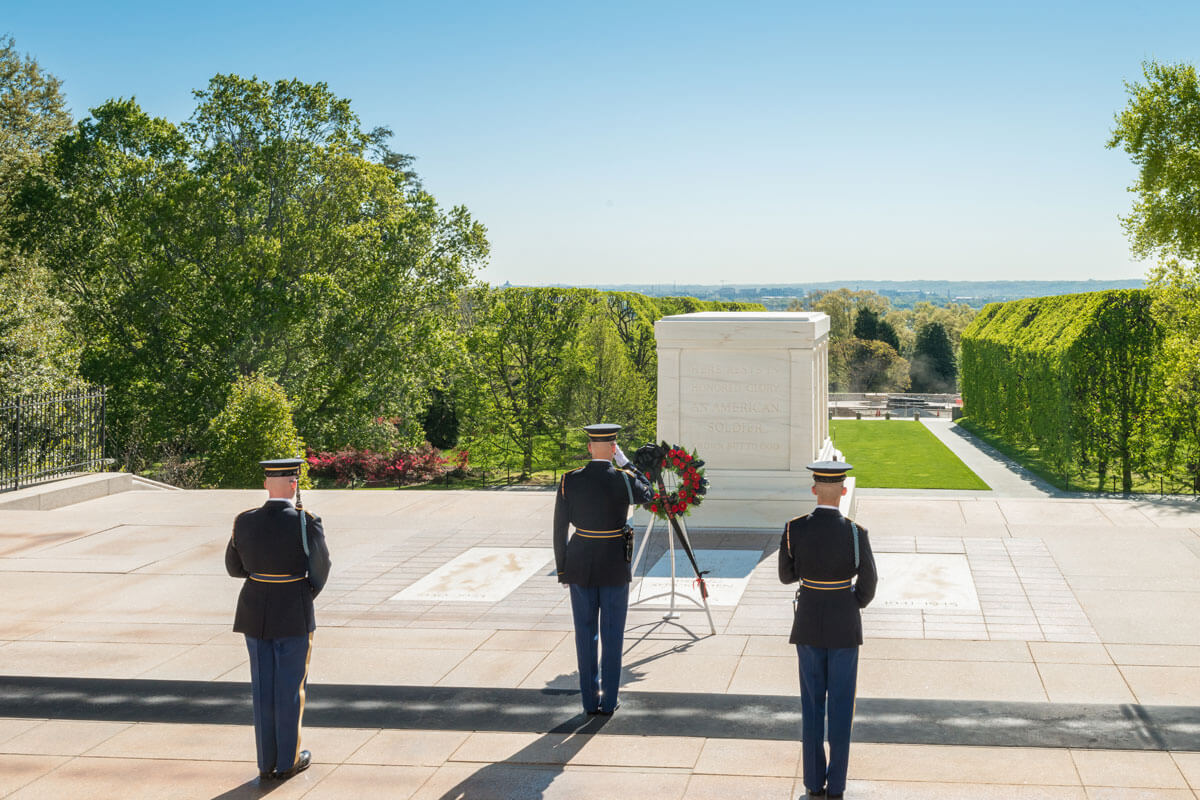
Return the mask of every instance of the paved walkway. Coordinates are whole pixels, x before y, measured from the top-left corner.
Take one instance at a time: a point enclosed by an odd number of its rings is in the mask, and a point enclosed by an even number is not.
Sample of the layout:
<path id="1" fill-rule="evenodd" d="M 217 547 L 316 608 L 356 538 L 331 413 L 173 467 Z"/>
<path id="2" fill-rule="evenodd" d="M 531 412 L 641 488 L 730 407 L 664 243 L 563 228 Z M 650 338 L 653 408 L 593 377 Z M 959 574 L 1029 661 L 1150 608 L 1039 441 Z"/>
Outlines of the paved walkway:
<path id="1" fill-rule="evenodd" d="M 712 612 L 716 636 L 697 610 L 666 624 L 662 608 L 635 607 L 630 616 L 621 710 L 607 723 L 574 713 L 575 669 L 569 607 L 546 562 L 497 599 L 446 599 L 411 588 L 463 554 L 547 550 L 552 492 L 311 492 L 305 503 L 326 519 L 334 574 L 320 601 L 304 740 L 317 762 L 307 773 L 268 791 L 255 785 L 244 644 L 228 629 L 239 583 L 224 576 L 221 556 L 234 513 L 261 501 L 261 492 L 140 492 L 117 494 L 50 511 L 0 511 L 0 558 L 6 612 L 0 620 L 0 797 L 345 798 L 794 798 L 800 796 L 795 654 L 786 642 L 791 590 L 776 583 L 773 534 L 693 531 L 699 549 L 755 554 L 747 574 L 716 574 L 738 590 Z M 1002 497 L 929 499 L 925 497 L 862 496 L 858 513 L 881 557 L 881 598 L 867 613 L 848 798 L 1200 798 L 1200 506 L 1190 502 Z M 886 594 L 909 563 L 958 570 L 974 594 L 957 606 Z M 650 564 L 664 548 L 651 542 Z"/>
<path id="2" fill-rule="evenodd" d="M 996 496 L 1011 497 L 1053 497 L 1062 496 L 1062 492 L 998 451 L 975 437 L 955 423 L 945 419 L 921 418 L 926 427 L 972 470 L 991 487 Z"/>

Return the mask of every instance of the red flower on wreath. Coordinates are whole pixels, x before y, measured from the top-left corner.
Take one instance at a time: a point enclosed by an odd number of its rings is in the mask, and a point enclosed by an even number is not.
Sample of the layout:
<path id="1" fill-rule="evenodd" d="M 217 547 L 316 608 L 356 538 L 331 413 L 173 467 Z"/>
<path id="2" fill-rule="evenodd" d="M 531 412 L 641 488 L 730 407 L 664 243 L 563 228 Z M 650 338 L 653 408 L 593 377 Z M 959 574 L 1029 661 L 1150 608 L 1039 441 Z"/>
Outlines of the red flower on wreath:
<path id="1" fill-rule="evenodd" d="M 652 502 L 648 507 L 650 512 L 663 519 L 670 516 L 687 515 L 691 507 L 701 504 L 707 484 L 703 476 L 703 461 L 699 459 L 695 452 L 690 452 L 677 445 L 669 446 L 663 443 L 660 453 L 662 453 L 658 471 L 662 476 L 672 472 L 676 477 L 674 490 L 664 494 L 661 490 L 655 491 Z"/>

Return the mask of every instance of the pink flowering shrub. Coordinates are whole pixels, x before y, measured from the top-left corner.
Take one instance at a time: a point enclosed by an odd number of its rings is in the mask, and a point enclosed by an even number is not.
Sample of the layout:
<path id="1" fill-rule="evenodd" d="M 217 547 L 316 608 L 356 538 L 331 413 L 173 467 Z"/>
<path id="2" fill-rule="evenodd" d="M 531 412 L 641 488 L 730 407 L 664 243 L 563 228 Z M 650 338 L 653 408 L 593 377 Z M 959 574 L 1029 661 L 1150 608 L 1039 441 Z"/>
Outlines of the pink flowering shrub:
<path id="1" fill-rule="evenodd" d="M 440 451 L 425 443 L 421 447 L 411 450 L 397 450 L 387 453 L 364 450 L 346 449 L 335 452 L 312 453 L 307 458 L 311 474 L 320 477 L 332 477 L 339 486 L 368 484 L 397 486 L 428 482 L 445 474 L 447 461 L 441 456 Z"/>

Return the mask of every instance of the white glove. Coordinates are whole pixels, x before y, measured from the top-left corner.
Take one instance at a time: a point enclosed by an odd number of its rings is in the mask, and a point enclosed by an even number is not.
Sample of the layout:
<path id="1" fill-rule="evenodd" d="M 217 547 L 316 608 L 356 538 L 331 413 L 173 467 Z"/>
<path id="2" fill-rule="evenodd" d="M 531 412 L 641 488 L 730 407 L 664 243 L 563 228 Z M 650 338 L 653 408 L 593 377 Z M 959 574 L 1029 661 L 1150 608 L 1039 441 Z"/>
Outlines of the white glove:
<path id="1" fill-rule="evenodd" d="M 624 467 L 630 463 L 628 458 L 624 454 L 619 445 L 614 444 L 615 448 L 614 457 L 614 461 L 618 467 Z"/>

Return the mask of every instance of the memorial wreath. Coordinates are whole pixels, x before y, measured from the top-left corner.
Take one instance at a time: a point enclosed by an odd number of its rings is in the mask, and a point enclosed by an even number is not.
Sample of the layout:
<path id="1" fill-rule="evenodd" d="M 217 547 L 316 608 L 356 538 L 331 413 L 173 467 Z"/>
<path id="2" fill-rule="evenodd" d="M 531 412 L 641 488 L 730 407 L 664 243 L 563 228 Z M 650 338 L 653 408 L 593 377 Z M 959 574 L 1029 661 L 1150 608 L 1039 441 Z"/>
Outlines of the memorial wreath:
<path id="1" fill-rule="evenodd" d="M 645 507 L 659 518 L 664 519 L 688 514 L 691 507 L 701 503 L 709 485 L 704 476 L 704 461 L 699 458 L 694 451 L 689 452 L 679 445 L 645 444 L 636 451 L 633 462 L 638 469 L 649 475 L 655 489 L 653 498 Z M 673 475 L 672 488 L 668 490 L 665 475 Z"/>

